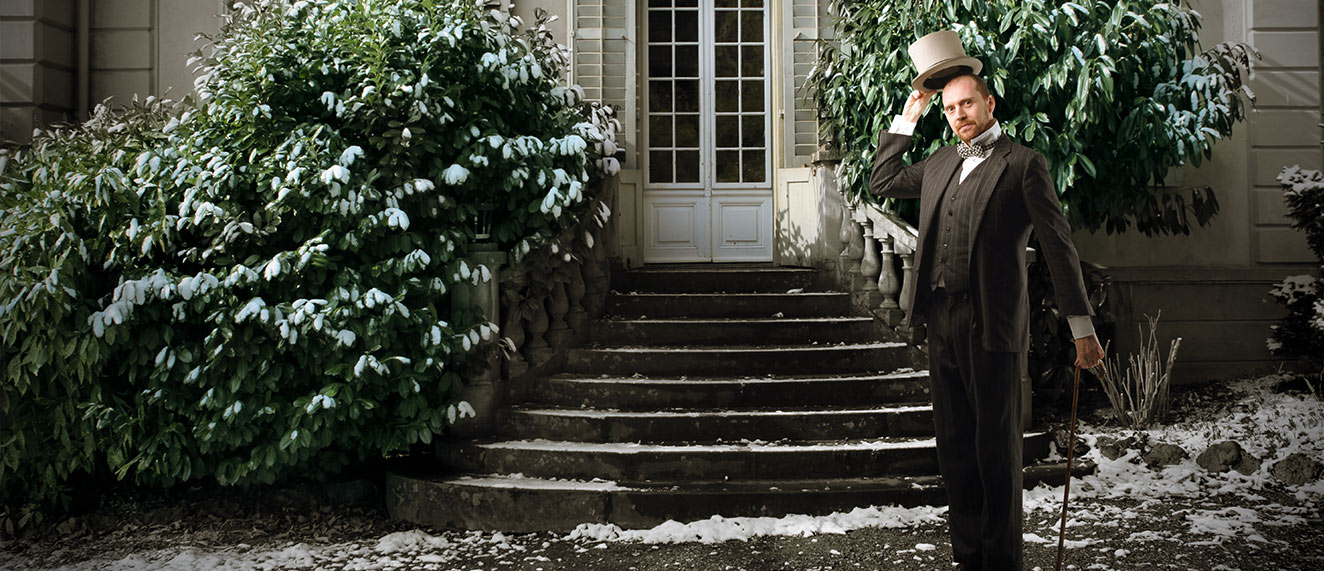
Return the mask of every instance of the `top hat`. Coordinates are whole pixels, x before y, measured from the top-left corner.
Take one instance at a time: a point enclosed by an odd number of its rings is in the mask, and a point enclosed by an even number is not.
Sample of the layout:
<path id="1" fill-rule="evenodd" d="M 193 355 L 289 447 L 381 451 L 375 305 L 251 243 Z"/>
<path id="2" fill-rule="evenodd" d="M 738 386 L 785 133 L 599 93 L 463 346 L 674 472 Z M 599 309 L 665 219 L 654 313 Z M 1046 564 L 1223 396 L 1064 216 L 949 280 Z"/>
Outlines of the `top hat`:
<path id="1" fill-rule="evenodd" d="M 949 30 L 944 30 L 925 35 L 910 45 L 908 51 L 913 63 L 920 74 L 912 81 L 912 86 L 915 90 L 925 92 L 940 91 L 950 78 L 966 73 L 978 74 L 982 69 L 982 61 L 966 55 L 957 32 Z"/>

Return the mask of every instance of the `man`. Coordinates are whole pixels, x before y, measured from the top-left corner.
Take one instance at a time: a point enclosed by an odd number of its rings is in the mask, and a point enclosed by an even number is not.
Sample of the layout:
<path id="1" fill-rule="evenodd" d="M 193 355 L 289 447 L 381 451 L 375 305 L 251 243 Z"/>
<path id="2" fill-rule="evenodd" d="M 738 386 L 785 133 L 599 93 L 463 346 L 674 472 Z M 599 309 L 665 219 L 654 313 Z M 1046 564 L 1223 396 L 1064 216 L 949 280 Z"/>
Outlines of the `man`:
<path id="1" fill-rule="evenodd" d="M 908 303 L 910 324 L 927 323 L 931 383 L 939 463 L 949 498 L 949 523 L 954 557 L 960 569 L 992 571 L 1022 570 L 1022 442 L 1019 356 L 1028 349 L 1028 301 L 1025 250 L 1031 230 L 1038 236 L 1041 256 L 1049 267 L 1059 308 L 1067 314 L 1076 338 L 1077 366 L 1095 367 L 1104 354 L 1090 323 L 1090 309 L 1077 256 L 1043 156 L 1009 140 L 993 117 L 996 103 L 983 80 L 967 71 L 947 80 L 941 89 L 944 116 L 962 143 L 941 148 L 923 161 L 905 167 L 900 156 L 912 146 L 912 130 L 935 93 L 912 91 L 901 114 L 880 138 L 869 190 L 882 197 L 921 198 L 916 283 Z"/>

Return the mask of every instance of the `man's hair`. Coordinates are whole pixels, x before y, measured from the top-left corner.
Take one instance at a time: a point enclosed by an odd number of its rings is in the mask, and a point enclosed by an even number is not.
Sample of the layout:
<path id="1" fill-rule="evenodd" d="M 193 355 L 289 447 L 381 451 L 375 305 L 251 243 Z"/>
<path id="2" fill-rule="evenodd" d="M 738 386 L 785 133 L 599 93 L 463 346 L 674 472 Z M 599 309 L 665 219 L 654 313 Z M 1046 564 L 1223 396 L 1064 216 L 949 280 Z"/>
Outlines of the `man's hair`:
<path id="1" fill-rule="evenodd" d="M 974 73 L 967 72 L 963 72 L 949 78 L 944 85 L 950 84 L 951 82 L 963 77 L 969 77 L 973 79 L 980 94 L 986 98 L 991 96 L 988 86 L 985 80 Z"/>

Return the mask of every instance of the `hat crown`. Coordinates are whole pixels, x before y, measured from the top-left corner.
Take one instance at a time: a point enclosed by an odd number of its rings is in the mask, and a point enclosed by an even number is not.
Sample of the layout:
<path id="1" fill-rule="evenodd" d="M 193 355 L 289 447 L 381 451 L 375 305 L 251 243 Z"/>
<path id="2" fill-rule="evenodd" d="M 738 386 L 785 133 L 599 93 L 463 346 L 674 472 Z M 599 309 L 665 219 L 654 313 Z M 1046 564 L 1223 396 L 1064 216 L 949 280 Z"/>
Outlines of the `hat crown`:
<path id="1" fill-rule="evenodd" d="M 922 37 L 911 44 L 908 51 L 913 62 L 917 69 L 921 71 L 941 62 L 967 56 L 956 31 L 944 30 L 931 33 Z"/>
<path id="2" fill-rule="evenodd" d="M 950 30 L 941 30 L 923 36 L 909 46 L 908 51 L 918 75 L 912 84 L 918 91 L 940 91 L 948 79 L 961 73 L 979 73 L 982 69 L 982 62 L 967 55 L 957 32 Z"/>

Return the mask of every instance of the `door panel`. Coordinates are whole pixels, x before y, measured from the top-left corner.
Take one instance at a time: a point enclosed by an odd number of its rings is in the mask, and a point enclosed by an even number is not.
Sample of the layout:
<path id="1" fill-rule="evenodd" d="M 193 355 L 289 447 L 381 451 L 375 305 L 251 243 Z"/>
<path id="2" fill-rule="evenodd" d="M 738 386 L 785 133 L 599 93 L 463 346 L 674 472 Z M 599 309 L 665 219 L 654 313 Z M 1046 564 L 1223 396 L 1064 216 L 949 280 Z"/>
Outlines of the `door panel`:
<path id="1" fill-rule="evenodd" d="M 713 256 L 716 261 L 767 261 L 771 259 L 773 240 L 771 218 L 773 202 L 769 194 L 759 191 L 729 191 L 714 194 L 712 201 L 714 248 Z"/>
<path id="2" fill-rule="evenodd" d="M 701 191 L 688 193 L 678 191 L 658 192 L 646 191 L 644 195 L 644 230 L 647 241 L 645 247 L 647 262 L 691 262 L 710 261 L 711 257 L 709 244 L 710 224 L 710 211 L 709 200 Z"/>

